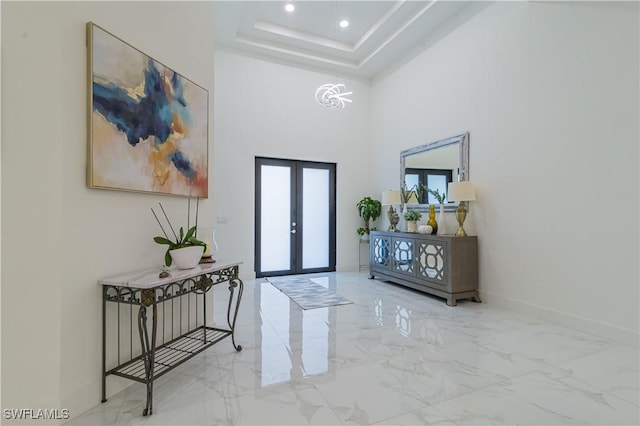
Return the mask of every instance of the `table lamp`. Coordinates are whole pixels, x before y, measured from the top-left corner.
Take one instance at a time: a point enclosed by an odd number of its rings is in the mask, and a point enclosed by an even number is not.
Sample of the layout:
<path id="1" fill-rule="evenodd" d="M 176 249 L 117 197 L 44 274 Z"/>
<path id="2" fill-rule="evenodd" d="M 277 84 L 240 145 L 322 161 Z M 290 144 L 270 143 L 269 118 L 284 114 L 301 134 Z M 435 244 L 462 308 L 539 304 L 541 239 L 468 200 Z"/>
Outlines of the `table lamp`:
<path id="1" fill-rule="evenodd" d="M 389 205 L 388 216 L 390 224 L 388 230 L 390 232 L 396 232 L 397 230 L 396 226 L 399 221 L 399 217 L 396 211 L 393 207 L 394 204 L 398 205 L 402 204 L 401 197 L 401 192 L 398 190 L 387 190 L 382 193 L 382 200 L 381 205 Z"/>
<path id="2" fill-rule="evenodd" d="M 467 235 L 463 227 L 463 224 L 465 220 L 467 211 L 465 204 L 466 202 L 475 200 L 475 190 L 471 182 L 467 181 L 461 182 L 450 182 L 448 185 L 448 192 L 447 197 L 449 201 L 458 201 L 459 205 L 456 211 L 456 216 L 459 226 L 455 236 L 461 237 Z"/>

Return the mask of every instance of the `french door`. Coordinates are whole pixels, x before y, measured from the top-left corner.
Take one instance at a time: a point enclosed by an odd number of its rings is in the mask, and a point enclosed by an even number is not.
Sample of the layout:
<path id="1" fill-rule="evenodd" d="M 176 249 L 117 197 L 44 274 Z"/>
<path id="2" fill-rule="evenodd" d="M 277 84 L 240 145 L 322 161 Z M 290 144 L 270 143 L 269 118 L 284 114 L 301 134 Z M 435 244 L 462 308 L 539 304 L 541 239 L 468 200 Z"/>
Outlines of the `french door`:
<path id="1" fill-rule="evenodd" d="M 336 164 L 256 157 L 255 163 L 255 270 L 258 277 L 335 271 L 336 255 L 336 190 Z"/>

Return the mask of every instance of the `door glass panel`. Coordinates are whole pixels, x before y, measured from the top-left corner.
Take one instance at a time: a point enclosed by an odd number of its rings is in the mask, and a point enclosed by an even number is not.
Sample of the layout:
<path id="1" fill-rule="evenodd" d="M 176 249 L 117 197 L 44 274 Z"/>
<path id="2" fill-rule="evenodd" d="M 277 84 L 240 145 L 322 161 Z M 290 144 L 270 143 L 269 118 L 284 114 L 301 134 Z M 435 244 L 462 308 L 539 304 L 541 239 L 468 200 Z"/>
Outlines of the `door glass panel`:
<path id="1" fill-rule="evenodd" d="M 329 267 L 329 170 L 325 169 L 303 168 L 303 180 L 302 221 L 303 225 L 302 264 L 302 269 L 323 268 Z"/>
<path id="2" fill-rule="evenodd" d="M 260 208 L 261 216 L 261 244 L 260 248 L 261 258 L 261 272 L 289 270 L 291 266 L 291 193 L 291 167 L 261 165 L 261 204 Z"/>
<path id="3" fill-rule="evenodd" d="M 412 174 L 409 173 L 405 174 L 405 184 L 408 189 L 410 189 L 414 187 L 419 184 L 419 175 L 417 174 Z"/>

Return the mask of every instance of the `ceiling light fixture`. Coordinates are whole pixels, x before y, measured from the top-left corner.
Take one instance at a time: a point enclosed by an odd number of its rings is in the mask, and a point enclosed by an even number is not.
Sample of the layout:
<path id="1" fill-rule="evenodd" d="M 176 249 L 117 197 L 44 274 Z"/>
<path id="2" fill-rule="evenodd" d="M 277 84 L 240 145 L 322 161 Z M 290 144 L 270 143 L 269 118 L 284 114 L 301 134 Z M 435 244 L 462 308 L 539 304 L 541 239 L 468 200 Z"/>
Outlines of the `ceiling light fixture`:
<path id="1" fill-rule="evenodd" d="M 289 3 L 287 4 L 286 4 L 284 8 L 286 12 L 292 13 L 295 9 L 295 6 L 293 4 Z"/>
<path id="2" fill-rule="evenodd" d="M 327 108 L 345 108 L 345 102 L 352 102 L 352 100 L 344 97 L 352 94 L 352 91 L 345 92 L 345 84 L 333 84 L 329 83 L 323 85 L 318 88 L 315 94 L 316 101 L 321 105 Z"/>
<path id="3" fill-rule="evenodd" d="M 339 24 L 341 28 L 347 28 L 349 25 L 349 21 L 347 20 L 341 20 Z"/>

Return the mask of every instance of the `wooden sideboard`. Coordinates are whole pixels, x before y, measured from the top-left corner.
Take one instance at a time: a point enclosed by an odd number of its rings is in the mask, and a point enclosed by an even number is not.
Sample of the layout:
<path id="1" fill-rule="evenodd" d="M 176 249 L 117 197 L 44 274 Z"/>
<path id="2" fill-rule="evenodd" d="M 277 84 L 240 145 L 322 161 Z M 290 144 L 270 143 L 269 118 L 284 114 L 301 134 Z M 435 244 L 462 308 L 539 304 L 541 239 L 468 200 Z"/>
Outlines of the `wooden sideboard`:
<path id="1" fill-rule="evenodd" d="M 458 237 L 451 235 L 431 235 L 415 233 L 399 232 L 371 231 L 370 236 L 370 279 L 379 278 L 403 285 L 444 298 L 449 306 L 456 306 L 458 299 L 470 298 L 476 302 L 480 302 L 478 291 L 478 269 L 477 236 Z"/>

